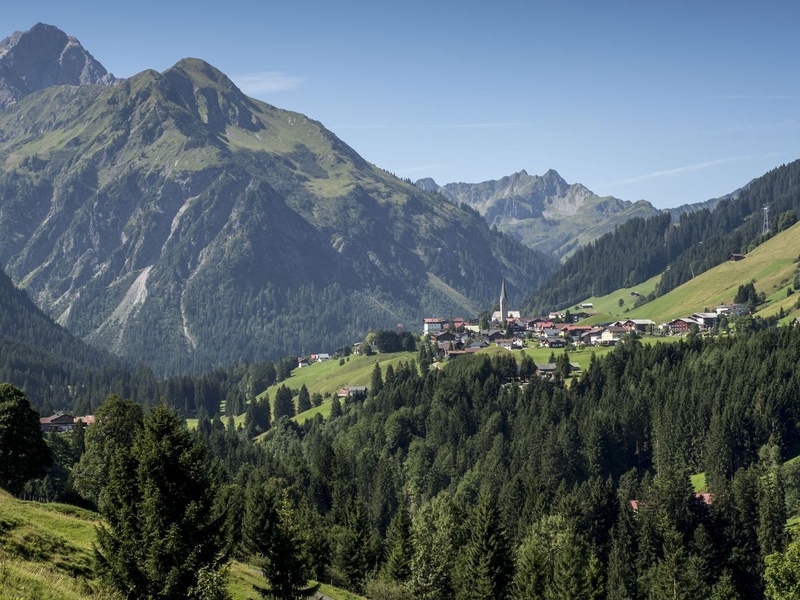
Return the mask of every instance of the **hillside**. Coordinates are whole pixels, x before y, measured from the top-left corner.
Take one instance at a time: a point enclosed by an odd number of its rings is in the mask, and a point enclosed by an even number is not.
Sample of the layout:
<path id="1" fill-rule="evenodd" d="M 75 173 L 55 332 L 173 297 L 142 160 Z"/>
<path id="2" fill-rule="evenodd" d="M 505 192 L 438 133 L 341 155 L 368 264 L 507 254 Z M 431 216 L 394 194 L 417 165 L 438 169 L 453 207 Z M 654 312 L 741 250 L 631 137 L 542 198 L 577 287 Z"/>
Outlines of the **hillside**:
<path id="1" fill-rule="evenodd" d="M 661 276 L 660 274 L 634 287 L 617 290 L 605 296 L 588 298 L 582 302 L 594 303 L 593 316 L 585 322 L 592 323 L 631 318 L 648 318 L 660 323 L 725 304 L 732 303 L 739 286 L 753 282 L 758 293 L 764 293 L 768 301 L 759 307 L 757 315 L 764 316 L 777 315 L 783 308 L 787 322 L 798 315 L 796 305 L 798 297 L 794 293 L 795 274 L 799 273 L 800 241 L 800 224 L 795 224 L 752 250 L 740 261 L 727 261 L 699 275 L 668 293 L 638 307 L 633 307 L 637 298 L 631 295 L 632 290 L 645 296 L 654 291 Z M 787 295 L 789 287 L 793 291 Z"/>
<path id="2" fill-rule="evenodd" d="M 793 285 L 794 275 L 798 272 L 800 252 L 800 222 L 748 252 L 743 260 L 725 262 L 701 274 L 664 295 L 625 314 L 629 318 L 649 318 L 659 323 L 709 308 L 712 312 L 717 305 L 732 302 L 739 286 L 753 281 L 757 292 L 765 294 L 770 301 L 759 310 L 758 314 L 765 316 L 778 313 L 781 306 L 789 315 L 795 311 L 796 296 L 787 298 L 787 288 Z"/>
<path id="3" fill-rule="evenodd" d="M 581 184 L 569 184 L 553 169 L 541 176 L 530 175 L 524 170 L 501 179 L 472 184 L 466 183 L 451 183 L 441 186 L 431 179 L 423 179 L 416 182 L 418 188 L 439 193 L 455 203 L 464 203 L 478 210 L 488 223 L 509 234 L 530 247 L 563 258 L 579 247 L 614 229 L 617 225 L 634 217 L 650 217 L 660 212 L 645 200 L 634 202 L 620 200 L 611 196 L 599 197 Z"/>
<path id="4" fill-rule="evenodd" d="M 112 86 L 50 87 L 25 97 L 0 113 L 0 165 L 0 262 L 15 282 L 25 288 L 41 309 L 84 339 L 123 356 L 137 358 L 163 373 L 334 348 L 361 337 L 370 328 L 416 323 L 424 315 L 468 312 L 492 302 L 504 276 L 511 292 L 521 295 L 536 287 L 553 270 L 555 262 L 490 229 L 480 215 L 415 188 L 368 163 L 318 122 L 244 96 L 226 76 L 201 60 L 185 59 L 163 73 L 146 71 Z"/>
<path id="5" fill-rule="evenodd" d="M 658 296 L 663 295 L 697 275 L 726 261 L 730 254 L 746 252 L 764 240 L 763 223 L 764 207 L 769 205 L 771 215 L 769 236 L 777 232 L 781 216 L 789 210 L 800 211 L 800 161 L 795 161 L 768 172 L 717 203 L 713 210 L 706 208 L 682 214 L 677 222 L 669 212 L 646 219 L 632 219 L 575 252 L 550 279 L 526 299 L 524 308 L 534 314 L 575 304 L 590 296 L 598 297 L 613 293 L 618 289 L 634 287 L 657 275 L 662 274 L 654 292 Z"/>
<path id="6" fill-rule="evenodd" d="M 65 504 L 29 502 L 18 500 L 0 489 L 0 531 L 3 541 L 0 551 L 0 598 L 19 598 L 43 600 L 82 600 L 111 598 L 101 593 L 92 575 L 93 563 L 92 546 L 99 517 L 96 513 Z M 231 565 L 229 590 L 234 600 L 250 600 L 258 597 L 252 587 L 263 583 L 259 572 L 248 565 L 234 561 Z M 357 596 L 324 585 L 322 591 L 334 600 L 357 600 Z"/>

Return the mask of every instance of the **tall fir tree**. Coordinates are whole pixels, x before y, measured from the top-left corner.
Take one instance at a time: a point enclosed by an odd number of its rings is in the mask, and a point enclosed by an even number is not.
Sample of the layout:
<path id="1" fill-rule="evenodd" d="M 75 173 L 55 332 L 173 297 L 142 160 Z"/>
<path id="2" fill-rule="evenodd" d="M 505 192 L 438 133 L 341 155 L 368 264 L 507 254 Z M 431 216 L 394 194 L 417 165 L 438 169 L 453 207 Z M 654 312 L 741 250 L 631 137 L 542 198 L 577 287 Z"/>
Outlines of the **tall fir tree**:
<path id="1" fill-rule="evenodd" d="M 104 491 L 107 500 L 102 501 L 104 522 L 98 529 L 95 553 L 98 573 L 104 581 L 128 598 L 174 599 L 192 597 L 189 591 L 198 589 L 198 573 L 213 571 L 226 561 L 227 549 L 225 545 L 224 516 L 214 511 L 215 483 L 209 472 L 204 450 L 186 430 L 180 417 L 162 405 L 157 405 L 147 417 L 131 449 L 118 448 L 112 458 L 108 482 Z"/>
<path id="2" fill-rule="evenodd" d="M 459 586 L 456 597 L 459 600 L 503 600 L 507 598 L 513 573 L 510 552 L 505 532 L 501 524 L 496 504 L 491 496 L 484 494 L 475 508 L 468 524 L 469 537 L 460 563 Z"/>
<path id="3" fill-rule="evenodd" d="M 402 583 L 407 581 L 411 573 L 410 566 L 413 553 L 413 547 L 411 537 L 411 521 L 409 513 L 404 503 L 401 503 L 391 521 L 387 533 L 386 543 L 388 555 L 383 568 L 383 575 L 387 580 Z"/>

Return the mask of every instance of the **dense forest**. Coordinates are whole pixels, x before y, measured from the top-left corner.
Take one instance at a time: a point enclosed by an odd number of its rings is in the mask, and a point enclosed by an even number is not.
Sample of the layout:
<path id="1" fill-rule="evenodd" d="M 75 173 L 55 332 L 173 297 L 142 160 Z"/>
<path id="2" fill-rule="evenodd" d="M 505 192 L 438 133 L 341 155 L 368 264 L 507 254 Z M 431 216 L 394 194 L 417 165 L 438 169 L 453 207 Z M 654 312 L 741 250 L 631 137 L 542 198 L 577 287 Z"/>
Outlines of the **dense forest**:
<path id="1" fill-rule="evenodd" d="M 608 294 L 618 289 L 633 286 L 664 272 L 654 295 L 663 295 L 697 275 L 725 261 L 731 253 L 745 253 L 779 230 L 783 222 L 780 218 L 790 211 L 800 214 L 800 160 L 775 169 L 750 183 L 736 198 L 721 201 L 713 211 L 706 209 L 683 214 L 677 223 L 672 223 L 669 213 L 647 219 L 633 219 L 577 251 L 545 284 L 525 301 L 525 308 L 532 314 L 563 308 L 590 297 Z M 763 235 L 763 209 L 766 205 L 770 207 L 770 231 Z"/>
<path id="2" fill-rule="evenodd" d="M 266 424 L 265 440 L 253 444 L 247 431 L 221 419 L 201 419 L 196 434 L 181 433 L 176 414 L 163 404 L 144 412 L 136 404 L 112 398 L 98 410 L 109 426 L 89 429 L 81 440 L 51 435 L 48 444 L 62 447 L 49 474 L 51 494 L 97 505 L 110 523 L 100 550 L 130 547 L 129 534 L 144 548 L 149 543 L 131 529 L 128 511 L 147 513 L 147 500 L 125 490 L 158 487 L 157 453 L 172 457 L 169 438 L 204 465 L 202 528 L 216 522 L 224 533 L 211 544 L 225 556 L 256 557 L 274 597 L 293 598 L 309 579 L 331 582 L 373 598 L 742 598 L 783 598 L 779 571 L 796 553 L 785 524 L 800 509 L 800 467 L 786 460 L 800 453 L 800 328 L 786 327 L 713 340 L 691 335 L 680 343 L 644 345 L 632 339 L 598 360 L 576 381 L 522 379 L 513 354 L 465 357 L 440 370 L 420 372 L 414 362 L 374 371 L 369 394 L 338 405 L 327 420 L 317 417 L 299 425 L 284 416 Z M 100 562 L 99 570 L 111 584 L 126 573 L 124 565 Z M 704 472 L 708 495 L 697 495 L 689 479 Z M 281 576 L 294 572 L 286 595 L 276 595 Z M 197 572 L 214 566 L 193 557 L 190 567 Z M 292 565 L 278 570 L 278 555 Z M 110 472 L 107 481 L 89 475 Z M 25 489 L 43 489 L 36 479 Z"/>

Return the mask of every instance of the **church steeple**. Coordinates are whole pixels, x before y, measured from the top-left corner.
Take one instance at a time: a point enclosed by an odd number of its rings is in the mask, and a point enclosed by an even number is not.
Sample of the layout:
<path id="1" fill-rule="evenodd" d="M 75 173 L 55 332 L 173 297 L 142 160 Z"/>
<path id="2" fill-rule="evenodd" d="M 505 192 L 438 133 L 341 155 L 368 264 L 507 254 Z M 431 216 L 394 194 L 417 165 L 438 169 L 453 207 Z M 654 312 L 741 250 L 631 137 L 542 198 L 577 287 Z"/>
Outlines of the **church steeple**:
<path id="1" fill-rule="evenodd" d="M 499 306 L 500 312 L 500 322 L 502 323 L 507 321 L 508 299 L 505 284 L 505 279 L 503 278 L 501 287 L 500 296 Z"/>

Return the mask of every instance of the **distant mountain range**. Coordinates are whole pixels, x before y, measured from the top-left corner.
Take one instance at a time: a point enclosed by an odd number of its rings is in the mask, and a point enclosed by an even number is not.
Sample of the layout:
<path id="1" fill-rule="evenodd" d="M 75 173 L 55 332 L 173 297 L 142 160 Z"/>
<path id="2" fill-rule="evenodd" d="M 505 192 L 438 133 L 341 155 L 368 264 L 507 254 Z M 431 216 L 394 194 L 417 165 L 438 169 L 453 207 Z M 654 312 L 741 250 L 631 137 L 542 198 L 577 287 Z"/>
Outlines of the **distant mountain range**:
<path id="1" fill-rule="evenodd" d="M 258 360 L 293 353 L 328 351 L 362 336 L 371 328 L 404 325 L 413 331 L 422 315 L 471 315 L 495 301 L 503 277 L 513 299 L 535 289 L 556 266 L 555 261 L 490 228 L 478 213 L 422 191 L 373 166 L 316 121 L 246 97 L 223 73 L 199 59 L 185 59 L 161 74 L 150 70 L 117 82 L 72 39 L 54 27 L 39 25 L 2 42 L 0 86 L 13 99 L 0 114 L 0 263 L 15 282 L 25 288 L 40 308 L 83 339 L 163 372 L 197 370 L 241 360 Z"/>
<path id="2" fill-rule="evenodd" d="M 431 178 L 418 180 L 414 185 L 426 191 L 439 193 L 454 203 L 464 203 L 476 209 L 492 225 L 514 237 L 530 247 L 563 259 L 580 247 L 611 231 L 620 224 L 635 217 L 645 218 L 657 215 L 662 212 L 643 199 L 633 203 L 610 196 L 600 197 L 581 184 L 569 184 L 552 168 L 542 176 L 530 175 L 524 170 L 503 178 L 479 183 L 449 183 L 441 187 Z M 676 219 L 683 213 L 705 208 L 713 208 L 719 200 L 715 199 L 706 202 L 682 206 L 670 211 Z"/>

